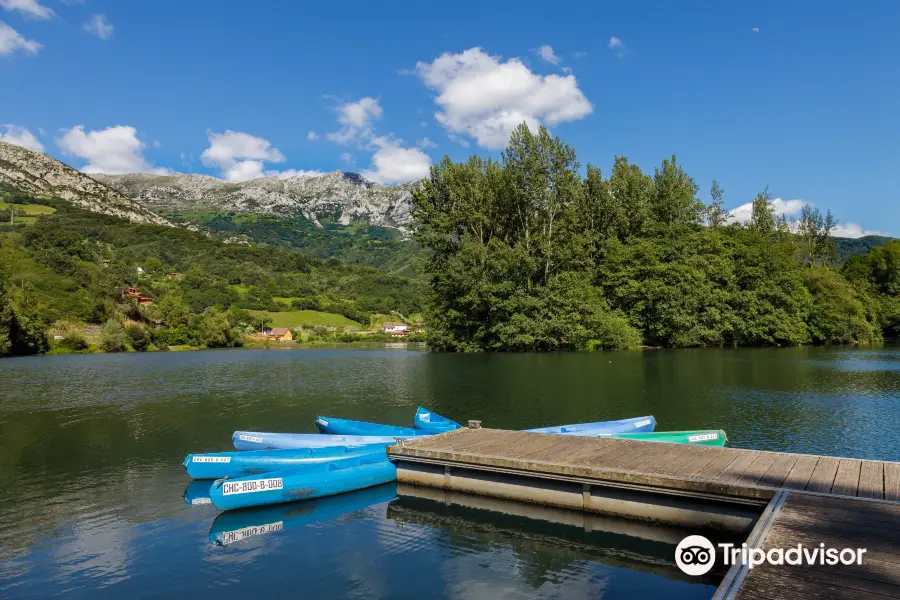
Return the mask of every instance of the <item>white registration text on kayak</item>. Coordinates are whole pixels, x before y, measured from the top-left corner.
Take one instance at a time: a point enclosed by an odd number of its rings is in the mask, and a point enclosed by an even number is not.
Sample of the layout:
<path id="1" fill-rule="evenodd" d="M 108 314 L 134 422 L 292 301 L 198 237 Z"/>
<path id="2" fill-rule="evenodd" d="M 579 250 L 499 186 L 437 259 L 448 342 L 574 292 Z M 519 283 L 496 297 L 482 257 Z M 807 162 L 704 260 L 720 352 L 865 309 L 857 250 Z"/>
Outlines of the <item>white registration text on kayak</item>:
<path id="1" fill-rule="evenodd" d="M 236 494 L 270 491 L 283 489 L 283 482 L 282 478 L 274 478 L 270 479 L 262 479 L 239 481 L 226 481 L 222 483 L 223 495 L 226 496 Z"/>

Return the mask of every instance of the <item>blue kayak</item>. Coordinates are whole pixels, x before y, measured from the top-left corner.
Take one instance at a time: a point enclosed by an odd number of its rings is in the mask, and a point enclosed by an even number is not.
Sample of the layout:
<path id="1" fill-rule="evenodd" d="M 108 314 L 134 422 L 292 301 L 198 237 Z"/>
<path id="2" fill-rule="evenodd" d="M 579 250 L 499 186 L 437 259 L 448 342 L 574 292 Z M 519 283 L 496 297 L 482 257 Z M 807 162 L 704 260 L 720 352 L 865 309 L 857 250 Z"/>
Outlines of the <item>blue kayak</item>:
<path id="1" fill-rule="evenodd" d="M 214 521 L 209 531 L 209 540 L 211 544 L 226 545 L 252 537 L 304 526 L 316 522 L 336 519 L 343 515 L 363 510 L 371 506 L 391 502 L 396 496 L 396 484 L 385 484 L 331 497 L 317 499 L 306 502 L 254 508 L 220 513 Z"/>
<path id="2" fill-rule="evenodd" d="M 348 446 L 355 447 L 359 446 L 393 444 L 399 439 L 403 439 L 416 436 L 367 436 L 345 435 L 301 434 L 241 431 L 234 431 L 232 438 L 233 446 L 238 450 L 262 450 L 319 448 L 331 446 Z M 418 436 L 423 435 L 420 430 Z"/>
<path id="3" fill-rule="evenodd" d="M 319 416 L 316 420 L 316 426 L 321 433 L 326 434 L 375 436 L 389 436 L 402 437 L 423 435 L 423 431 L 410 428 L 343 419 Z"/>
<path id="4" fill-rule="evenodd" d="M 292 468 L 312 463 L 343 459 L 367 453 L 380 452 L 384 454 L 388 443 L 361 446 L 329 446 L 318 448 L 288 449 L 191 454 L 186 457 L 183 464 L 188 475 L 195 479 L 208 479 L 233 478 Z"/>
<path id="5" fill-rule="evenodd" d="M 431 434 L 437 434 L 461 428 L 462 426 L 458 423 L 449 419 L 432 412 L 420 406 L 417 409 L 414 420 L 414 424 L 416 428 Z"/>
<path id="6" fill-rule="evenodd" d="M 622 420 L 557 426 L 529 429 L 523 431 L 538 433 L 589 436 L 595 436 L 619 433 L 629 433 L 652 432 L 655 428 L 656 422 L 654 416 L 645 416 Z M 419 406 L 416 413 L 415 420 L 416 426 L 430 433 L 439 433 L 459 428 L 462 425 Z M 428 423 L 434 423 L 434 429 L 430 431 L 427 427 Z"/>
<path id="7" fill-rule="evenodd" d="M 528 429 L 523 431 L 538 433 L 583 436 L 596 436 L 611 433 L 624 433 L 653 432 L 656 422 L 654 416 L 645 416 L 622 420 L 577 424 Z"/>
<path id="8" fill-rule="evenodd" d="M 338 494 L 391 482 L 396 479 L 396 467 L 387 459 L 386 454 L 368 454 L 330 462 L 315 463 L 281 471 L 274 471 L 260 475 L 231 479 L 215 480 L 210 489 L 210 497 L 213 505 L 220 510 L 225 510 L 303 500 Z"/>

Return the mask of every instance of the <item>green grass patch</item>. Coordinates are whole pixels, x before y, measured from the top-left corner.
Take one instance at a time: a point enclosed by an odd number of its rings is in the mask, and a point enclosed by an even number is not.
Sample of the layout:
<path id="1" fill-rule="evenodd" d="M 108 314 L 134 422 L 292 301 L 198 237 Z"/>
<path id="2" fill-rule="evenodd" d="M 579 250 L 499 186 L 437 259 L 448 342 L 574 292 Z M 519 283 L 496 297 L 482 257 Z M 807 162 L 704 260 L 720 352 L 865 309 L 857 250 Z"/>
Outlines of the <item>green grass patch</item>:
<path id="1" fill-rule="evenodd" d="M 268 316 L 271 320 L 271 326 L 278 327 L 321 326 L 335 326 L 342 327 L 347 326 L 359 328 L 360 324 L 342 315 L 310 310 L 289 311 L 275 312 L 255 310 L 250 310 L 251 314 Z"/>
<path id="2" fill-rule="evenodd" d="M 283 305 L 287 307 L 291 306 L 293 301 L 301 298 L 298 297 L 273 297 L 272 300 L 277 303 Z"/>
<path id="3" fill-rule="evenodd" d="M 23 211 L 30 215 L 44 215 L 56 213 L 56 209 L 49 206 L 34 204 L 22 204 L 8 203 L 0 200 L 0 210 L 8 210 L 11 208 L 18 211 Z"/>

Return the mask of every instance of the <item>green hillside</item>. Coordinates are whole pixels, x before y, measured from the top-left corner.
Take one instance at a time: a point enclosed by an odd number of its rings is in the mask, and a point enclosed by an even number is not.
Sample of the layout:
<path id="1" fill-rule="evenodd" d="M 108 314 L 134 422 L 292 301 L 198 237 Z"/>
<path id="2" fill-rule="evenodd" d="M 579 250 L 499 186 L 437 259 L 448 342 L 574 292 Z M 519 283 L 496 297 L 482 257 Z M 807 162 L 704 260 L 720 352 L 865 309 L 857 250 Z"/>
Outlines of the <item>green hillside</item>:
<path id="1" fill-rule="evenodd" d="M 866 254 L 876 247 L 879 247 L 895 239 L 890 237 L 870 235 L 858 238 L 844 238 L 838 237 L 834 238 L 835 245 L 841 264 L 849 258 L 855 256 L 861 256 Z"/>
<path id="2" fill-rule="evenodd" d="M 413 240 L 403 237 L 399 230 L 365 224 L 361 222 L 345 226 L 322 219 L 322 228 L 304 217 L 288 218 L 249 213 L 193 212 L 178 212 L 165 215 L 174 222 L 190 222 L 212 232 L 220 239 L 238 238 L 251 243 L 298 250 L 320 259 L 336 258 L 346 263 L 373 266 L 390 272 L 408 276 L 415 276 L 423 271 L 424 249 Z"/>
<path id="3" fill-rule="evenodd" d="M 373 314 L 398 312 L 405 314 L 420 312 L 425 290 L 422 282 L 368 266 L 318 258 L 296 250 L 255 245 L 222 243 L 203 234 L 177 228 L 138 224 L 77 209 L 61 199 L 29 198 L 27 203 L 17 198 L 16 204 L 34 204 L 43 213 L 33 225 L 0 228 L 0 354 L 40 352 L 66 345 L 75 350 L 85 349 L 85 340 L 48 340 L 47 331 L 78 331 L 85 325 L 103 325 L 110 349 L 161 347 L 172 345 L 229 346 L 242 344 L 246 334 L 264 325 L 352 325 L 368 327 Z M 129 286 L 137 289 L 133 298 L 124 292 Z M 123 334 L 121 323 L 131 324 Z"/>
<path id="4" fill-rule="evenodd" d="M 272 327 L 287 327 L 291 328 L 298 327 L 331 326 L 360 328 L 364 325 L 342 315 L 312 310 L 287 310 L 275 312 L 271 311 L 261 311 L 251 310 L 250 313 L 256 316 L 269 321 Z"/>

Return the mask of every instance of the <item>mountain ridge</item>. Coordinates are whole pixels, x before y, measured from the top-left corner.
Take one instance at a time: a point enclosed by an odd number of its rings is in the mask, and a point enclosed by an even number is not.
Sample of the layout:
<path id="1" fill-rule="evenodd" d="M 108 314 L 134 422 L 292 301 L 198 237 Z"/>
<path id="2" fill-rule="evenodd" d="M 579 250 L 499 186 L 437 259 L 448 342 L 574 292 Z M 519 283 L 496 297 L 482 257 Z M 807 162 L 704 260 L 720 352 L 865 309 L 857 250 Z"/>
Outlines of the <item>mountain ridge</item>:
<path id="1" fill-rule="evenodd" d="M 113 175 L 96 175 L 97 180 L 131 198 L 146 208 L 158 213 L 175 213 L 199 211 L 242 212 L 292 218 L 304 217 L 320 228 L 325 221 L 347 226 L 362 221 L 372 225 L 407 231 L 411 222 L 410 205 L 412 193 L 421 183 L 417 182 L 387 186 L 368 180 L 358 174 L 338 170 L 320 175 L 298 175 L 290 177 L 269 176 L 236 183 L 205 175 L 176 173 L 169 175 L 137 174 Z"/>
<path id="2" fill-rule="evenodd" d="M 78 207 L 89 211 L 127 219 L 132 222 L 174 226 L 170 221 L 88 174 L 83 173 L 50 156 L 16 145 L 0 141 L 0 181 L 24 192 L 38 196 L 49 195 L 60 197 Z"/>

